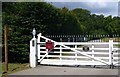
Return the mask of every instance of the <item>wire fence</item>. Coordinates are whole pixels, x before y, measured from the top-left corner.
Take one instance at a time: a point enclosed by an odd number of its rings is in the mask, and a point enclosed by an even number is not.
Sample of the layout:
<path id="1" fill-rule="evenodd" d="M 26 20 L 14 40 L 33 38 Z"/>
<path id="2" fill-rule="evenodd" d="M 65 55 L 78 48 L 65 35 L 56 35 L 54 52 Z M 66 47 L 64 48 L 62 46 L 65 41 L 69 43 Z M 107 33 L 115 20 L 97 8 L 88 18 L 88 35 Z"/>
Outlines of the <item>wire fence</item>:
<path id="1" fill-rule="evenodd" d="M 117 35 L 48 35 L 44 36 L 47 37 L 56 41 L 61 42 L 107 42 L 110 40 L 108 39 L 113 39 L 114 42 L 120 42 L 120 35 L 116 34 Z"/>

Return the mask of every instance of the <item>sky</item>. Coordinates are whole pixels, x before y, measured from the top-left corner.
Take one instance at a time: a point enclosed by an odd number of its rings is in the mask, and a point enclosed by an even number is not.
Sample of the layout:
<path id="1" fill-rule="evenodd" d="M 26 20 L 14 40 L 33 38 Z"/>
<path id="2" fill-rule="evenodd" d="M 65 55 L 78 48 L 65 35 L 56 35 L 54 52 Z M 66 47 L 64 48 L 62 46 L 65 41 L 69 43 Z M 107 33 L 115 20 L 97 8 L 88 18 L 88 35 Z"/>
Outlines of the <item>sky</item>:
<path id="1" fill-rule="evenodd" d="M 83 0 L 85 1 L 81 0 L 76 0 L 72 1 L 74 0 L 70 1 L 71 0 L 67 1 L 69 0 L 64 1 L 64 0 L 59 1 L 59 0 L 56 1 L 52 0 L 52 3 L 51 4 L 55 6 L 56 7 L 61 8 L 65 6 L 66 7 L 71 10 L 77 8 L 81 8 L 86 9 L 90 11 L 91 11 L 92 14 L 97 14 L 98 15 L 102 14 L 106 16 L 110 15 L 114 16 L 118 16 L 118 4 L 119 0 L 108 0 L 110 1 L 106 0 Z M 50 0 L 48 1 L 50 2 Z"/>

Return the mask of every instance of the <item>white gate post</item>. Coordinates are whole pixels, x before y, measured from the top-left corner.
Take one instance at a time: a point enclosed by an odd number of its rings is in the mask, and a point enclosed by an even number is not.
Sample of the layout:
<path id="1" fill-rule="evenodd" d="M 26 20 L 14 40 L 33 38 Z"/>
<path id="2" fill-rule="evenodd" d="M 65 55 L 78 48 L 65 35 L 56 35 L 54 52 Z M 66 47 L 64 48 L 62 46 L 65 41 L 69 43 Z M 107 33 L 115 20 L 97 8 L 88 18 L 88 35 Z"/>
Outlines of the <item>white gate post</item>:
<path id="1" fill-rule="evenodd" d="M 110 65 L 113 65 L 113 54 L 112 56 L 113 50 L 113 40 L 111 38 L 109 41 L 109 61 Z"/>
<path id="2" fill-rule="evenodd" d="M 37 50 L 36 46 L 37 46 L 35 35 L 36 35 L 36 30 L 34 28 L 32 33 L 33 35 L 32 41 L 31 39 L 30 44 L 30 53 L 29 57 L 30 61 L 30 67 L 34 68 L 35 67 L 37 66 Z"/>

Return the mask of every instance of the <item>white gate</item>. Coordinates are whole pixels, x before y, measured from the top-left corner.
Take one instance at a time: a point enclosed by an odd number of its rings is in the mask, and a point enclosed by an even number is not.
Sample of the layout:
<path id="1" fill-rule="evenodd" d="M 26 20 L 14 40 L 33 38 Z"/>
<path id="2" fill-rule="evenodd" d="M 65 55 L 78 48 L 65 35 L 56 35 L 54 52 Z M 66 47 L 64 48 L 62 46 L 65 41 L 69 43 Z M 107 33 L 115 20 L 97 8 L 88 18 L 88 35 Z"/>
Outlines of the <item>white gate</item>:
<path id="1" fill-rule="evenodd" d="M 119 49 L 116 45 L 120 44 L 118 43 L 120 42 L 113 42 L 112 38 L 111 40 L 110 38 L 109 42 L 57 42 L 53 40 L 48 38 L 41 35 L 41 33 L 37 35 L 37 39 L 35 36 L 36 32 L 34 28 L 33 33 L 33 38 L 30 42 L 30 66 L 32 67 L 36 67 L 37 63 L 40 62 L 40 64 L 57 65 L 108 65 L 112 66 L 110 65 L 118 66 L 119 64 L 119 62 L 120 58 L 118 58 L 119 54 L 118 51 L 119 53 L 120 47 Z M 47 48 L 46 50 L 45 43 L 49 40 L 51 40 L 51 42 L 54 42 L 54 48 L 53 50 L 49 52 Z M 85 46 L 89 47 L 89 51 L 84 51 L 83 48 Z"/>

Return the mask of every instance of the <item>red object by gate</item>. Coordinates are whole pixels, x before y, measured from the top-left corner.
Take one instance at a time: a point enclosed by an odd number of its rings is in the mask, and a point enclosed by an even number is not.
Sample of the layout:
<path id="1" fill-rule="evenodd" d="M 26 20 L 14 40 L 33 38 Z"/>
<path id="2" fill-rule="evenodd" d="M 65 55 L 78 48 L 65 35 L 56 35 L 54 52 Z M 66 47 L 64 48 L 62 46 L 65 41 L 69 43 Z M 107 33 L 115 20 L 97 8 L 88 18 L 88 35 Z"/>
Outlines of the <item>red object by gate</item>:
<path id="1" fill-rule="evenodd" d="M 50 49 L 48 50 L 53 49 L 54 49 L 54 43 L 49 40 L 48 39 L 48 43 L 47 41 L 45 47 L 46 45 L 46 49 Z"/>

